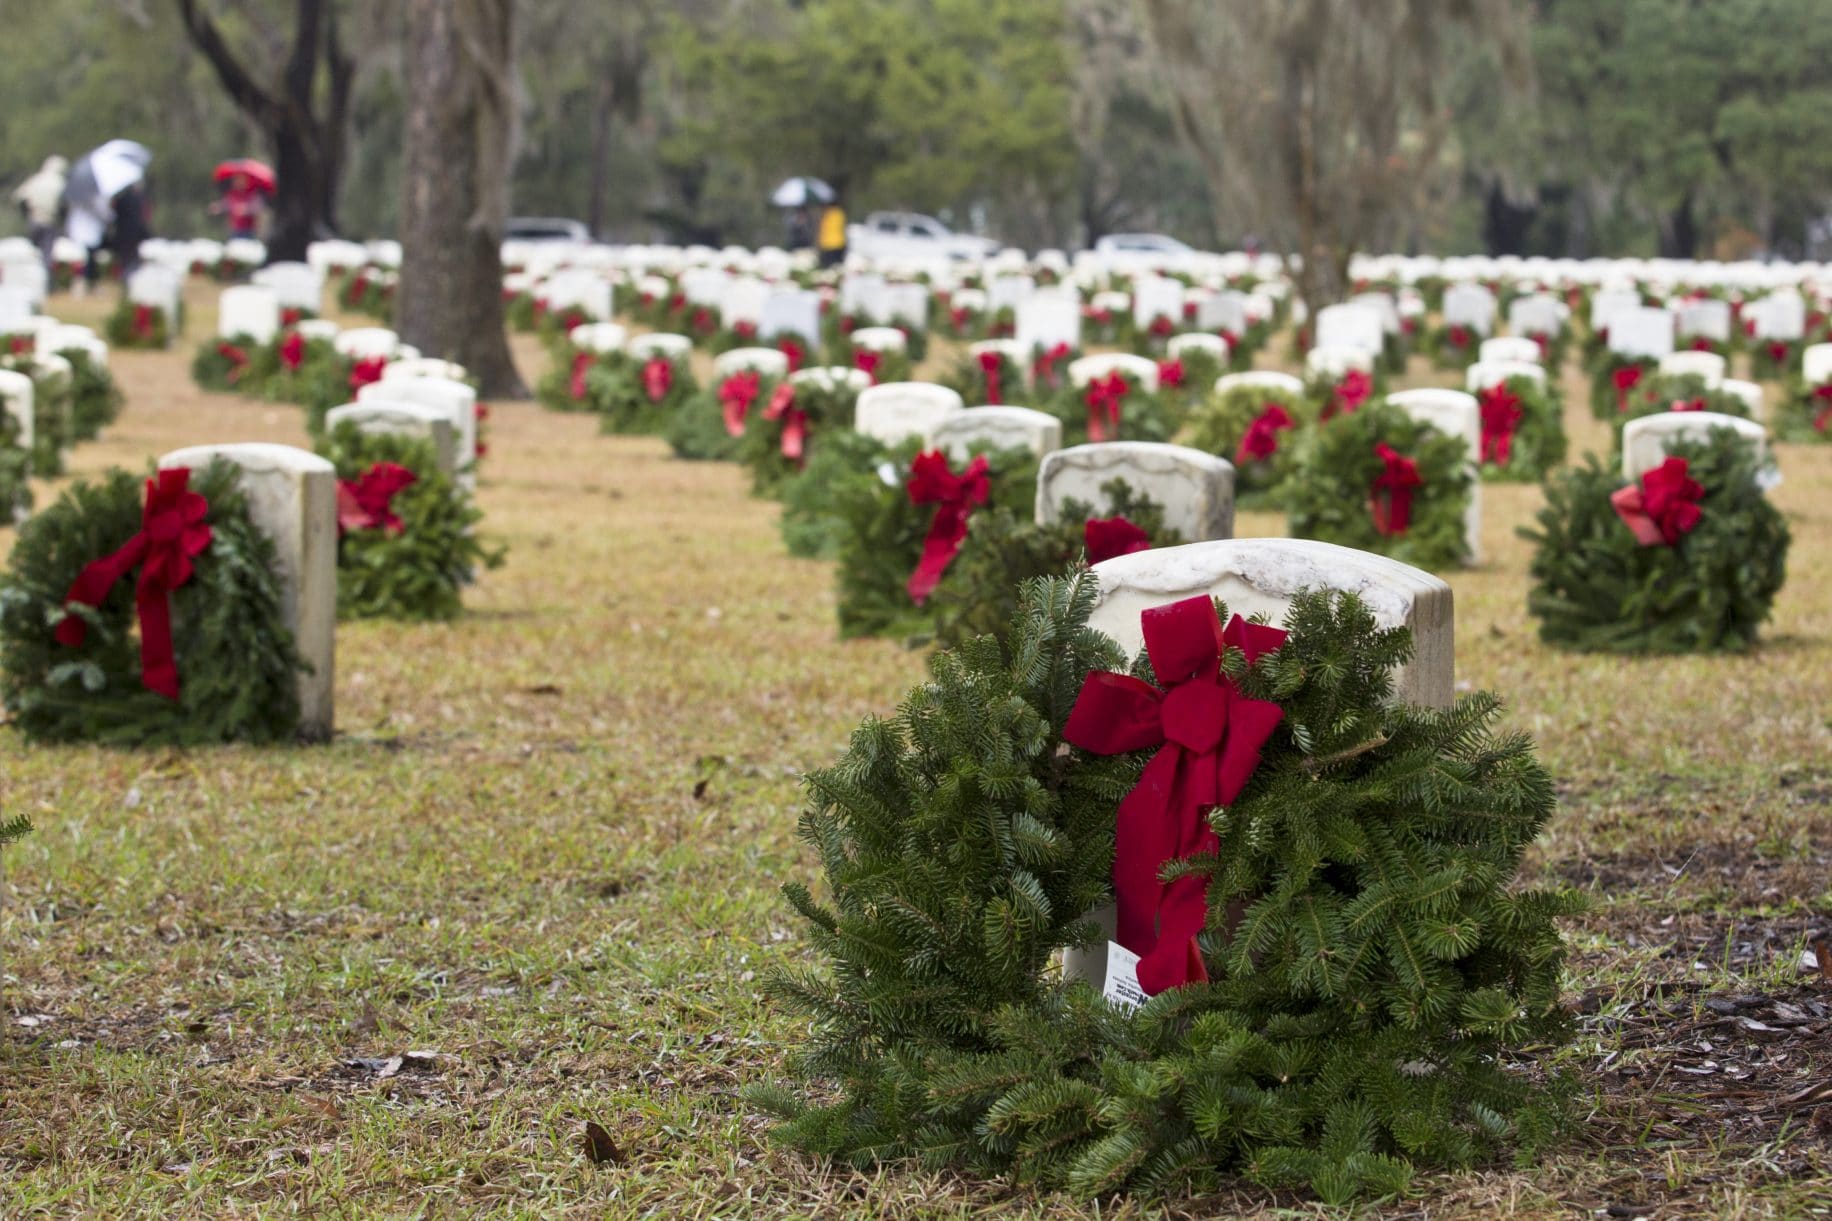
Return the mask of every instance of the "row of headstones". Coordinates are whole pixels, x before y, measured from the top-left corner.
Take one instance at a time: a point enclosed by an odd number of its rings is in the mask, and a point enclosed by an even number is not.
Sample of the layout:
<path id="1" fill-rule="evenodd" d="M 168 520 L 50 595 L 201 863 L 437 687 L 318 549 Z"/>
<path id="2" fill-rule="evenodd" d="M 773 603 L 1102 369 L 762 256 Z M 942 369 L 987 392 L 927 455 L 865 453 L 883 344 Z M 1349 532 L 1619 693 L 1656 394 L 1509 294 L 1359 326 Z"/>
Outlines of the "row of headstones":
<path id="1" fill-rule="evenodd" d="M 1608 347 L 1618 354 L 1635 357 L 1659 358 L 1674 352 L 1678 336 L 1701 337 L 1724 344 L 1732 338 L 1735 314 L 1729 301 L 1712 298 L 1684 300 L 1672 306 L 1645 306 L 1640 291 L 1630 286 L 1612 286 L 1600 290 L 1591 298 L 1589 320 L 1592 331 L 1608 330 Z M 1744 304 L 1741 315 L 1754 323 L 1756 338 L 1795 341 L 1805 337 L 1806 303 L 1797 292 L 1776 292 Z"/>
<path id="2" fill-rule="evenodd" d="M 35 371 L 67 386 L 72 383 L 75 373 L 68 356 L 81 351 L 96 368 L 107 370 L 110 350 L 106 342 L 88 327 L 65 323 L 46 315 L 29 315 L 21 319 L 0 319 L 0 337 L 25 336 L 32 340 L 31 363 Z M 37 385 L 32 376 L 17 370 L 0 370 L 0 409 L 12 418 L 16 428 L 17 447 L 31 451 L 37 438 Z M 11 519 L 17 506 L 0 506 L 0 525 Z"/>

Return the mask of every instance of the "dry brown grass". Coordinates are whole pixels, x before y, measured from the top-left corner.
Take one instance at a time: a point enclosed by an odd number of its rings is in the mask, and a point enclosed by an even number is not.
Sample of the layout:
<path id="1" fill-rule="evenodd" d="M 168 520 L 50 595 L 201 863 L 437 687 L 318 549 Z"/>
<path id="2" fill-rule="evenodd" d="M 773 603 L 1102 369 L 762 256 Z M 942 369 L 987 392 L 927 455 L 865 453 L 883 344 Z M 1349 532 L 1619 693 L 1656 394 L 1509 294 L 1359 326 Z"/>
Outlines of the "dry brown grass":
<path id="1" fill-rule="evenodd" d="M 31 747 L 0 735 L 0 804 L 32 814 L 39 830 L 9 854 L 0 937 L 7 979 L 0 1053 L 0 1195 L 5 1213 L 686 1215 L 1083 1216 L 1071 1200 L 897 1168 L 855 1175 L 772 1150 L 734 1091 L 773 1072 L 792 1030 L 760 1000 L 756 974 L 802 950 L 775 887 L 811 872 L 794 834 L 797 771 L 829 760 L 860 716 L 891 707 L 922 662 L 891 642 L 835 642 L 828 568 L 783 555 L 772 506 L 749 499 L 735 468 L 671 462 L 660 442 L 600 437 L 589 419 L 496 403 L 481 503 L 511 556 L 471 594 L 472 614 L 445 628 L 358 624 L 339 629 L 337 741 L 322 749 L 139 754 Z M 1595 891 L 1598 911 L 1573 930 L 1572 1002 L 1586 1011 L 1583 1040 L 1566 1057 L 1592 1087 L 1588 1122 L 1570 1148 L 1539 1166 L 1426 1177 L 1383 1215 L 1430 1217 L 1559 1216 L 1616 1205 L 1620 1216 L 1805 1216 L 1830 1207 L 1832 1102 L 1804 1092 L 1832 1072 L 1832 986 L 1796 972 L 1803 940 L 1832 923 L 1832 577 L 1832 447 L 1783 449 L 1780 503 L 1795 529 L 1793 573 L 1763 647 L 1748 657 L 1635 661 L 1571 657 L 1541 647 L 1524 612 L 1526 545 L 1512 535 L 1539 501 L 1535 488 L 1488 487 L 1484 567 L 1456 575 L 1460 680 L 1503 691 L 1565 785 L 1565 804 L 1534 866 Z M 189 350 L 212 326 L 206 292 L 194 294 L 190 340 L 169 354 L 117 354 L 130 408 L 105 439 L 72 455 L 78 476 L 204 440 L 305 441 L 296 409 L 198 393 L 188 383 Z M 1172 1216 L 1311 1215 L 1315 1207 L 1247 1190 L 1164 1206 Z M 587 1118 L 609 1129 L 623 1161 L 594 1166 L 578 1145 Z M 1280 534 L 1282 519 L 1245 514 L 1241 534 Z M 1601 439 L 1578 405 L 1578 450 Z M 1145 1215 L 1139 1202 L 1115 1202 L 1101 1215 Z"/>

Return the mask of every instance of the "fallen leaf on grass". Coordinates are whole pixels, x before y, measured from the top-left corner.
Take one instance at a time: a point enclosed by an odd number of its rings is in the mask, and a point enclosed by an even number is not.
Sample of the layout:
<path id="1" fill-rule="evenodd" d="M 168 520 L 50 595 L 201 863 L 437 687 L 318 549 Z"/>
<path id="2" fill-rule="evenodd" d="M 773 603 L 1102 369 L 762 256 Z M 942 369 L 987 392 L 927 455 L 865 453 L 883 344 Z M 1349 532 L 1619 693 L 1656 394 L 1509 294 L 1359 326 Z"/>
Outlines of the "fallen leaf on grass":
<path id="1" fill-rule="evenodd" d="M 584 1126 L 582 1145 L 587 1156 L 595 1164 L 622 1165 L 624 1158 L 622 1152 L 606 1129 L 595 1121 L 587 1120 Z"/>

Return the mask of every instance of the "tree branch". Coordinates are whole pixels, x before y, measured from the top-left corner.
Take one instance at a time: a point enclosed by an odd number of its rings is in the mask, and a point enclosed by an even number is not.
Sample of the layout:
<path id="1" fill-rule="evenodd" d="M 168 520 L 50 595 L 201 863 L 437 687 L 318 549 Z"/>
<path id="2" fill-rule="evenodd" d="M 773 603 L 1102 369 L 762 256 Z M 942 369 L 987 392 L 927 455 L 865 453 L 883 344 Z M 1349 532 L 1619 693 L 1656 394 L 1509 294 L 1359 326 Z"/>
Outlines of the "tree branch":
<path id="1" fill-rule="evenodd" d="M 259 86 L 229 48 L 214 21 L 200 10 L 195 0 L 177 0 L 180 16 L 192 43 L 208 60 L 224 88 L 238 108 L 263 127 L 275 128 L 283 121 L 284 109 L 278 100 Z"/>

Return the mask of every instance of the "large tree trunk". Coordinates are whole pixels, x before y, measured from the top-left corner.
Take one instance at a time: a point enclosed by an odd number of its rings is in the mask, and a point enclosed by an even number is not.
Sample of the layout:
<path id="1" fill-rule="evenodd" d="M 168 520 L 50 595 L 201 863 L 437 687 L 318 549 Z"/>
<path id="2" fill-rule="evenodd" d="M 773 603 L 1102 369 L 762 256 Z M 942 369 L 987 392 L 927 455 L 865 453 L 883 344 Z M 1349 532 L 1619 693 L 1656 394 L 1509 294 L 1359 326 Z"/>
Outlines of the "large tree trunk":
<path id="1" fill-rule="evenodd" d="M 405 135 L 402 220 L 403 259 L 395 306 L 396 325 L 404 340 L 427 354 L 461 362 L 478 381 L 483 395 L 518 398 L 526 393 L 508 350 L 501 290 L 503 272 L 500 251 L 508 209 L 508 175 L 513 157 L 516 110 L 513 81 L 513 0 L 407 0 L 406 90 L 409 101 Z"/>

